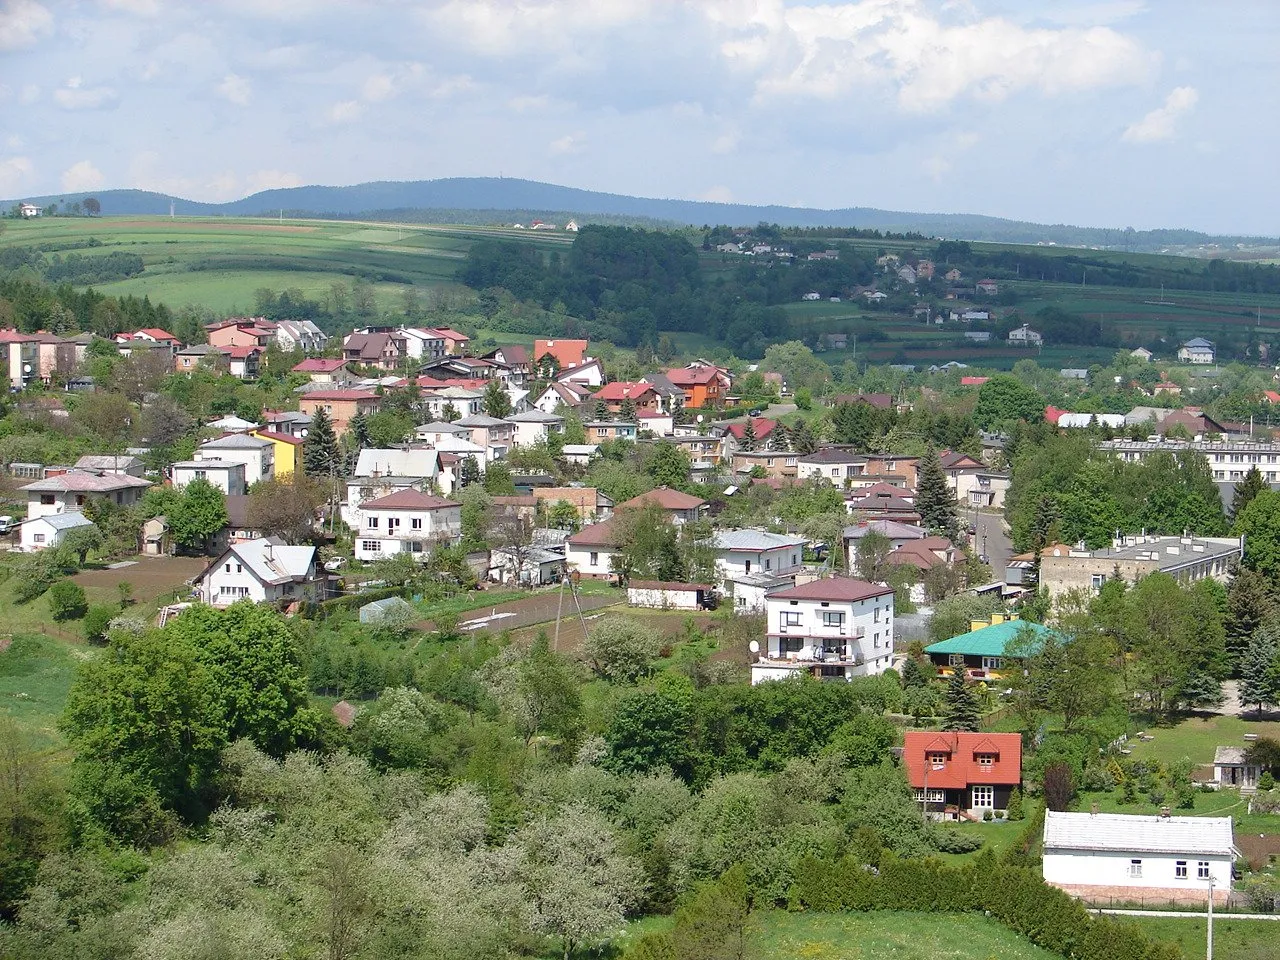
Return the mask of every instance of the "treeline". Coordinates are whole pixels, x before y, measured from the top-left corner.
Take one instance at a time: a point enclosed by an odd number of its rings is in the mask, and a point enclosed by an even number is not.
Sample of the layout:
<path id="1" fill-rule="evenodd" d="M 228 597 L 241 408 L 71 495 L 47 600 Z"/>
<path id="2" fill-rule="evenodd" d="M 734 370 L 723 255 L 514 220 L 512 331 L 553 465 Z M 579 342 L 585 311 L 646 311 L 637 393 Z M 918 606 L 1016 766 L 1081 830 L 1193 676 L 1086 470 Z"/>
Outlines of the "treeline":
<path id="1" fill-rule="evenodd" d="M 608 339 L 623 345 L 657 344 L 660 331 L 693 331 L 721 340 L 738 356 L 759 358 L 770 343 L 788 338 L 789 321 L 766 285 L 758 282 L 754 271 L 707 283 L 700 272 L 697 251 L 689 241 L 677 235 L 617 227 L 587 226 L 579 232 L 567 257 L 554 252 L 547 256 L 527 244 L 490 240 L 474 243 L 457 277 L 473 290 L 505 290 L 517 299 L 536 303 L 544 309 L 589 321 Z"/>
<path id="2" fill-rule="evenodd" d="M 24 269 L 55 284 L 64 282 L 80 285 L 118 281 L 141 274 L 145 268 L 142 258 L 136 254 L 118 251 L 101 256 L 88 256 L 72 253 L 64 257 L 58 254 L 47 254 L 38 247 L 9 247 L 0 250 L 0 278 Z M 96 241 L 83 246 L 97 246 Z"/>
<path id="3" fill-rule="evenodd" d="M 1225 535 L 1228 529 L 1219 492 L 1204 456 L 1194 451 L 1157 452 L 1138 462 L 1125 462 L 1097 449 L 1090 437 L 1074 433 L 1059 434 L 1043 425 L 1018 427 L 1006 449 L 1013 470 L 1006 510 L 1015 549 L 1029 550 L 1057 542 L 1084 542 L 1091 550 L 1109 545 L 1117 533 Z"/>
<path id="4" fill-rule="evenodd" d="M 205 340 L 199 315 L 185 310 L 176 315 L 165 304 L 153 304 L 148 297 L 137 298 L 131 295 L 122 297 L 107 296 L 90 289 L 78 290 L 67 281 L 53 286 L 32 279 L 12 275 L 0 280 L 0 325 L 12 327 L 24 333 L 32 333 L 41 330 L 62 334 L 92 332 L 104 337 L 112 337 L 121 332 L 147 327 L 158 327 L 169 330 L 185 342 Z"/>

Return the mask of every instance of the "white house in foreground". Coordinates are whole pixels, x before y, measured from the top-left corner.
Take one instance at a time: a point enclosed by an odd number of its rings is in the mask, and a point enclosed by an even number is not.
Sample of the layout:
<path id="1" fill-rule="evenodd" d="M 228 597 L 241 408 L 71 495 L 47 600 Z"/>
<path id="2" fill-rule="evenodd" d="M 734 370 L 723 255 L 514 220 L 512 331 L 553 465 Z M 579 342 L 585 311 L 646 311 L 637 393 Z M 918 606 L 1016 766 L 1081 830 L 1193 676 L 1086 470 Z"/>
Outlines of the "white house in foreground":
<path id="1" fill-rule="evenodd" d="M 1043 850 L 1043 875 L 1046 882 L 1083 899 L 1206 902 L 1211 878 L 1215 903 L 1225 902 L 1231 890 L 1233 860 L 1240 855 L 1233 842 L 1232 818 L 1185 817 L 1048 811 L 1046 815 Z"/>
<path id="2" fill-rule="evenodd" d="M 21 526 L 21 546 L 24 553 L 59 547 L 70 531 L 84 527 L 92 527 L 93 523 L 80 512 L 57 513 L 26 521 Z"/>
<path id="3" fill-rule="evenodd" d="M 461 535 L 461 504 L 408 488 L 363 503 L 360 508 L 363 520 L 355 539 L 355 557 L 363 562 L 407 552 L 418 560 L 425 560 L 435 545 L 456 543 Z"/>
<path id="4" fill-rule="evenodd" d="M 821 679 L 849 680 L 854 677 L 881 674 L 891 666 L 893 651 L 894 592 L 891 587 L 839 576 L 816 580 L 766 595 L 766 643 L 751 668 L 752 684 L 783 678 L 802 672 Z"/>
<path id="5" fill-rule="evenodd" d="M 202 601 L 216 607 L 224 607 L 244 598 L 261 603 L 286 604 L 302 600 L 319 600 L 324 598 L 325 576 L 316 561 L 315 547 L 309 546 L 291 546 L 266 538 L 232 544 L 194 580 L 195 591 Z"/>

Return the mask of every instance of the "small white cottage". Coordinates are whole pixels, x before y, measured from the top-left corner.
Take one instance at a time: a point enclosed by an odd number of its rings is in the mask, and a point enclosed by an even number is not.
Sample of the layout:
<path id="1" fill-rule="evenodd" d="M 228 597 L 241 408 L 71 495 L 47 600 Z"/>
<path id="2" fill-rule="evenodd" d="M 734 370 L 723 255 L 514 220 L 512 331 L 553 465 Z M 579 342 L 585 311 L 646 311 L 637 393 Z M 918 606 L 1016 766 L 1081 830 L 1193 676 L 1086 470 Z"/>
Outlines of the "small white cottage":
<path id="1" fill-rule="evenodd" d="M 1239 789 L 1243 792 L 1255 792 L 1262 771 L 1259 764 L 1248 762 L 1246 748 L 1231 746 L 1218 746 L 1215 751 L 1213 783 L 1220 789 L 1225 787 Z"/>

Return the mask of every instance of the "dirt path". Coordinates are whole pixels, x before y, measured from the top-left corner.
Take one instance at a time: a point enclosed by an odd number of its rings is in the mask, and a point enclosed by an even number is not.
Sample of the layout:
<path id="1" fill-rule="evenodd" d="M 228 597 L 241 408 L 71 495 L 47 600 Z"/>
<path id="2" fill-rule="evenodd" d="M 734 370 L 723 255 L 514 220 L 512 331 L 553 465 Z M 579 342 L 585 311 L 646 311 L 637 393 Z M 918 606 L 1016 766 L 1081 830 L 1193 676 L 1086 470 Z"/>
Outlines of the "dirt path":
<path id="1" fill-rule="evenodd" d="M 186 582 L 199 574 L 209 563 L 208 558 L 190 557 L 151 557 L 139 556 L 136 563 L 114 569 L 85 570 L 77 574 L 70 579 L 86 588 L 114 590 L 120 582 L 129 582 L 133 587 L 133 597 L 136 602 L 147 603 L 176 590 L 186 591 Z"/>

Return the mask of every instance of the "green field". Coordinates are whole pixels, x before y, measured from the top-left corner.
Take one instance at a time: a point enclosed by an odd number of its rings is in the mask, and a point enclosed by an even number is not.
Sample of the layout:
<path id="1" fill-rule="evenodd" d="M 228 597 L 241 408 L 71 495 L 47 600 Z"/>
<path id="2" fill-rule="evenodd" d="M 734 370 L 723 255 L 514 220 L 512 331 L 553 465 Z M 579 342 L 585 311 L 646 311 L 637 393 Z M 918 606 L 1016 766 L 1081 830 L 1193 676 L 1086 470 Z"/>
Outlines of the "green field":
<path id="1" fill-rule="evenodd" d="M 1227 919 L 1222 917 L 1214 917 L 1214 956 L 1220 960 L 1272 960 L 1280 955 L 1280 921 Z M 1151 937 L 1177 943 L 1188 960 L 1196 960 L 1206 955 L 1207 921 L 1203 916 L 1193 915 L 1186 918 L 1156 917 L 1127 917 L 1123 919 L 1135 924 Z"/>
<path id="2" fill-rule="evenodd" d="M 1132 739 L 1126 746 L 1133 750 L 1132 758 L 1148 758 L 1167 763 L 1186 758 L 1197 764 L 1211 764 L 1216 746 L 1245 746 L 1244 735 L 1250 733 L 1280 739 L 1280 722 L 1247 720 L 1235 716 L 1205 715 L 1188 718 L 1171 727 L 1152 727 L 1143 732 L 1154 738 L 1150 740 Z"/>

